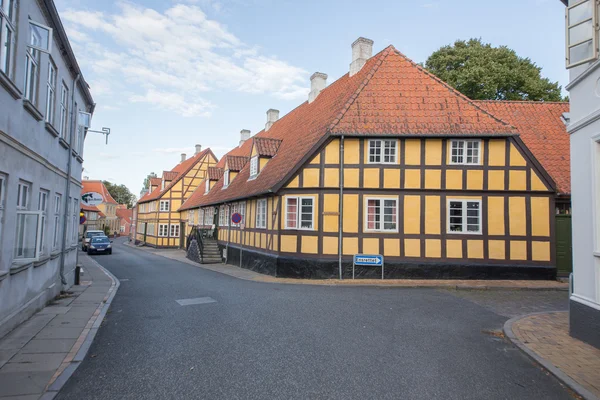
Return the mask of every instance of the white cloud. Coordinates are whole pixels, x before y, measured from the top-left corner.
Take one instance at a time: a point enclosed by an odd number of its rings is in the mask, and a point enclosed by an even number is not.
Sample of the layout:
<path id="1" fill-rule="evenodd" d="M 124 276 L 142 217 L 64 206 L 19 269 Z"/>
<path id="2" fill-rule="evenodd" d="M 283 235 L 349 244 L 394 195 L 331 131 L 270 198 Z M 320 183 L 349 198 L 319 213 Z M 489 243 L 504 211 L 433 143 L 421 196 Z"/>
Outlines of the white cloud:
<path id="1" fill-rule="evenodd" d="M 208 99 L 209 92 L 226 90 L 250 93 L 265 94 L 284 99 L 296 99 L 305 97 L 307 93 L 307 72 L 284 61 L 261 53 L 258 47 L 245 44 L 220 23 L 210 19 L 197 5 L 175 4 L 163 13 L 131 3 L 121 2 L 117 13 L 111 14 L 96 11 L 66 10 L 62 16 L 75 49 L 82 61 L 99 79 L 92 79 L 92 93 L 96 95 L 109 94 L 113 91 L 130 92 L 129 99 L 134 102 L 143 102 L 190 117 L 197 116 L 208 116 L 214 107 Z M 220 2 L 209 0 L 198 0 L 198 4 L 213 7 Z"/>

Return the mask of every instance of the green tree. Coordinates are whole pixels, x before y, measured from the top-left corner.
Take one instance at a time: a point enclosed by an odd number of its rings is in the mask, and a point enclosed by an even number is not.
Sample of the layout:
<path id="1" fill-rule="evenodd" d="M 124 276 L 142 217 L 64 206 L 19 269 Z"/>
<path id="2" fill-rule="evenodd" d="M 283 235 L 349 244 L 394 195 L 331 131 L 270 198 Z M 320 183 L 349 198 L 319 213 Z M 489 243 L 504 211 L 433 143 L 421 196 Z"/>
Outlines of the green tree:
<path id="1" fill-rule="evenodd" d="M 150 186 L 150 179 L 153 178 L 157 178 L 157 177 L 156 173 L 152 172 L 144 179 L 143 188 L 140 194 L 140 197 L 142 197 L 147 191 Z"/>
<path id="2" fill-rule="evenodd" d="M 136 196 L 132 194 L 128 188 L 124 184 L 119 185 L 113 184 L 107 181 L 103 181 L 103 182 L 111 196 L 114 198 L 117 203 L 122 204 L 126 204 L 128 208 L 132 208 L 134 203 L 137 201 Z"/>
<path id="3" fill-rule="evenodd" d="M 425 67 L 432 73 L 471 99 L 476 100 L 524 100 L 547 101 L 564 101 L 558 82 L 552 82 L 547 78 L 541 77 L 541 69 L 528 58 L 519 57 L 515 51 L 505 46 L 495 47 L 488 43 L 482 43 L 481 39 L 471 39 L 467 41 L 458 40 L 452 45 L 445 46 L 432 53 L 425 63 Z"/>

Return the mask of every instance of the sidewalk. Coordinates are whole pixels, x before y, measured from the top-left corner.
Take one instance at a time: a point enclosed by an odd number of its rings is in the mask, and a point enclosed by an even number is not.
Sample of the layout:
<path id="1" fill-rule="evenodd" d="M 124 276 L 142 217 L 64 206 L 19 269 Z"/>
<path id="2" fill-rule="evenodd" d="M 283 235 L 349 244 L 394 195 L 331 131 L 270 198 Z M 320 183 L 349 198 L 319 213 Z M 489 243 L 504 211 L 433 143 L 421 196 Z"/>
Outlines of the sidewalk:
<path id="1" fill-rule="evenodd" d="M 305 279 L 279 278 L 259 273 L 227 264 L 200 264 L 186 258 L 186 253 L 179 249 L 156 249 L 144 246 L 139 247 L 125 242 L 127 246 L 156 255 L 182 262 L 198 267 L 221 273 L 241 279 L 259 282 L 289 284 L 325 285 L 334 286 L 381 286 L 423 288 L 444 288 L 460 290 L 462 289 L 495 290 L 507 289 L 512 290 L 568 290 L 568 283 L 553 281 L 502 280 L 456 280 L 452 279 L 444 280 L 422 279 L 388 279 L 384 280 L 374 279 L 345 279 L 341 281 L 337 279 Z"/>
<path id="2" fill-rule="evenodd" d="M 504 325 L 504 331 L 507 337 L 522 350 L 585 399 L 600 399 L 600 350 L 596 348 L 569 336 L 569 325 L 568 312 L 551 312 L 549 313 L 538 313 L 511 319 Z"/>
<path id="3" fill-rule="evenodd" d="M 118 286 L 118 281 L 105 273 L 101 267 L 85 254 L 80 253 L 78 258 L 85 272 L 80 286 L 74 286 L 69 290 L 71 294 L 55 301 L 0 340 L 0 399 L 23 400 L 52 399 L 83 359 L 114 295 Z"/>

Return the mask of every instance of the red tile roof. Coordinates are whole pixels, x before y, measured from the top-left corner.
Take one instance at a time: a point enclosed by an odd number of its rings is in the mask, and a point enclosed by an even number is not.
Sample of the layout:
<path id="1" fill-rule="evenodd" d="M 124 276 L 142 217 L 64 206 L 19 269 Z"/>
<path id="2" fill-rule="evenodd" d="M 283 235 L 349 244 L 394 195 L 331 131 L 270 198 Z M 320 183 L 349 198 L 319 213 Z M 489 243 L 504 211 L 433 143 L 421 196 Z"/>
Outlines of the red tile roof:
<path id="1" fill-rule="evenodd" d="M 255 179 L 249 181 L 249 167 L 244 167 L 226 189 L 222 190 L 222 178 L 206 196 L 200 196 L 196 203 L 186 202 L 185 208 L 211 205 L 276 191 L 285 183 L 328 135 L 383 135 L 388 134 L 399 135 L 504 136 L 517 134 L 515 128 L 498 119 L 397 51 L 392 45 L 370 58 L 358 73 L 351 77 L 347 74 L 325 88 L 312 103 L 305 102 L 280 119 L 267 132 L 261 131 L 253 139 L 269 138 L 281 141 L 276 157 L 272 158 Z M 248 140 L 241 146 L 227 154 L 249 157 L 253 140 Z"/>
<path id="2" fill-rule="evenodd" d="M 569 103 L 561 102 L 500 101 L 477 101 L 476 104 L 505 121 L 515 126 L 520 133 L 520 137 L 527 147 L 555 182 L 559 193 L 564 194 L 570 194 L 570 138 L 565 125 L 561 119 L 562 114 L 569 111 Z"/>
<path id="3" fill-rule="evenodd" d="M 176 171 L 163 171 L 163 173 L 162 178 L 166 181 L 171 181 L 177 178 L 178 174 Z"/>
<path id="4" fill-rule="evenodd" d="M 279 147 L 282 141 L 279 139 L 275 139 L 263 137 L 258 137 L 254 139 L 255 146 L 259 156 L 272 157 L 276 154 Z"/>
<path id="5" fill-rule="evenodd" d="M 94 192 L 98 193 L 102 196 L 104 203 L 114 204 L 118 204 L 110 194 L 105 186 L 102 181 L 96 180 L 82 180 L 82 193 Z"/>
<path id="6" fill-rule="evenodd" d="M 208 176 L 210 180 L 219 180 L 223 174 L 223 170 L 222 168 L 214 167 L 208 167 L 207 172 Z"/>
<path id="7" fill-rule="evenodd" d="M 138 200 L 138 204 L 148 202 L 159 198 L 173 186 L 191 170 L 197 162 L 201 161 L 204 157 L 210 155 L 216 160 L 216 158 L 210 149 L 208 148 L 182 162 L 173 168 L 170 172 L 178 173 L 176 176 L 162 191 L 160 185 L 153 191 L 145 195 Z"/>
<path id="8" fill-rule="evenodd" d="M 131 223 L 133 215 L 133 211 L 134 210 L 130 209 L 117 208 L 116 213 L 117 217 L 121 219 L 125 219 L 126 223 Z"/>
<path id="9" fill-rule="evenodd" d="M 151 178 L 150 181 L 150 185 L 153 186 L 161 186 L 162 180 L 161 178 Z"/>
<path id="10" fill-rule="evenodd" d="M 229 155 L 228 157 L 227 155 L 227 166 L 230 171 L 241 171 L 241 170 L 247 162 L 249 158 L 247 157 L 237 156 L 233 156 Z"/>

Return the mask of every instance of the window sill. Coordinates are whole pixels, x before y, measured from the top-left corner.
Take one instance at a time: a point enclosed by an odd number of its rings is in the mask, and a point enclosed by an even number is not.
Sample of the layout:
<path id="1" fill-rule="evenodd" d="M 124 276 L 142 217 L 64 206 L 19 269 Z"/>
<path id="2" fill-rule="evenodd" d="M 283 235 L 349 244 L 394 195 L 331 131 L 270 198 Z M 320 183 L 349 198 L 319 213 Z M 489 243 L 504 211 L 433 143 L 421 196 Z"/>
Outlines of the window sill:
<path id="1" fill-rule="evenodd" d="M 59 257 L 61 253 L 61 252 L 57 250 L 57 251 L 52 252 L 50 255 L 50 259 L 54 260 L 55 259 Z"/>
<path id="2" fill-rule="evenodd" d="M 69 147 L 69 145 L 64 138 L 60 138 L 59 141 L 60 145 L 66 149 L 70 148 Z"/>
<path id="3" fill-rule="evenodd" d="M 7 278 L 9 276 L 9 272 L 7 271 L 3 271 L 5 272 L 0 272 L 0 282 Z"/>
<path id="4" fill-rule="evenodd" d="M 42 113 L 38 110 L 36 106 L 28 100 L 24 98 L 23 102 L 23 106 L 37 121 L 41 121 L 44 117 Z"/>
<path id="5" fill-rule="evenodd" d="M 55 137 L 55 138 L 59 136 L 59 132 L 53 127 L 53 125 L 48 122 L 45 123 L 45 128 L 49 133 Z"/>
<path id="6" fill-rule="evenodd" d="M 51 259 L 50 256 L 44 256 L 39 259 L 39 260 L 34 262 L 33 264 L 34 268 L 40 267 L 40 266 L 44 265 Z"/>
<path id="7" fill-rule="evenodd" d="M 14 261 L 10 269 L 10 275 L 14 275 L 33 267 L 34 263 L 33 261 L 16 261 L 15 263 Z"/>
<path id="8" fill-rule="evenodd" d="M 5 87 L 14 99 L 19 99 L 22 97 L 22 93 L 18 88 L 13 82 L 4 72 L 0 71 L 0 84 Z"/>
<path id="9" fill-rule="evenodd" d="M 81 156 L 77 155 L 76 158 L 77 161 L 81 164 L 82 164 L 84 160 L 83 159 Z"/>

